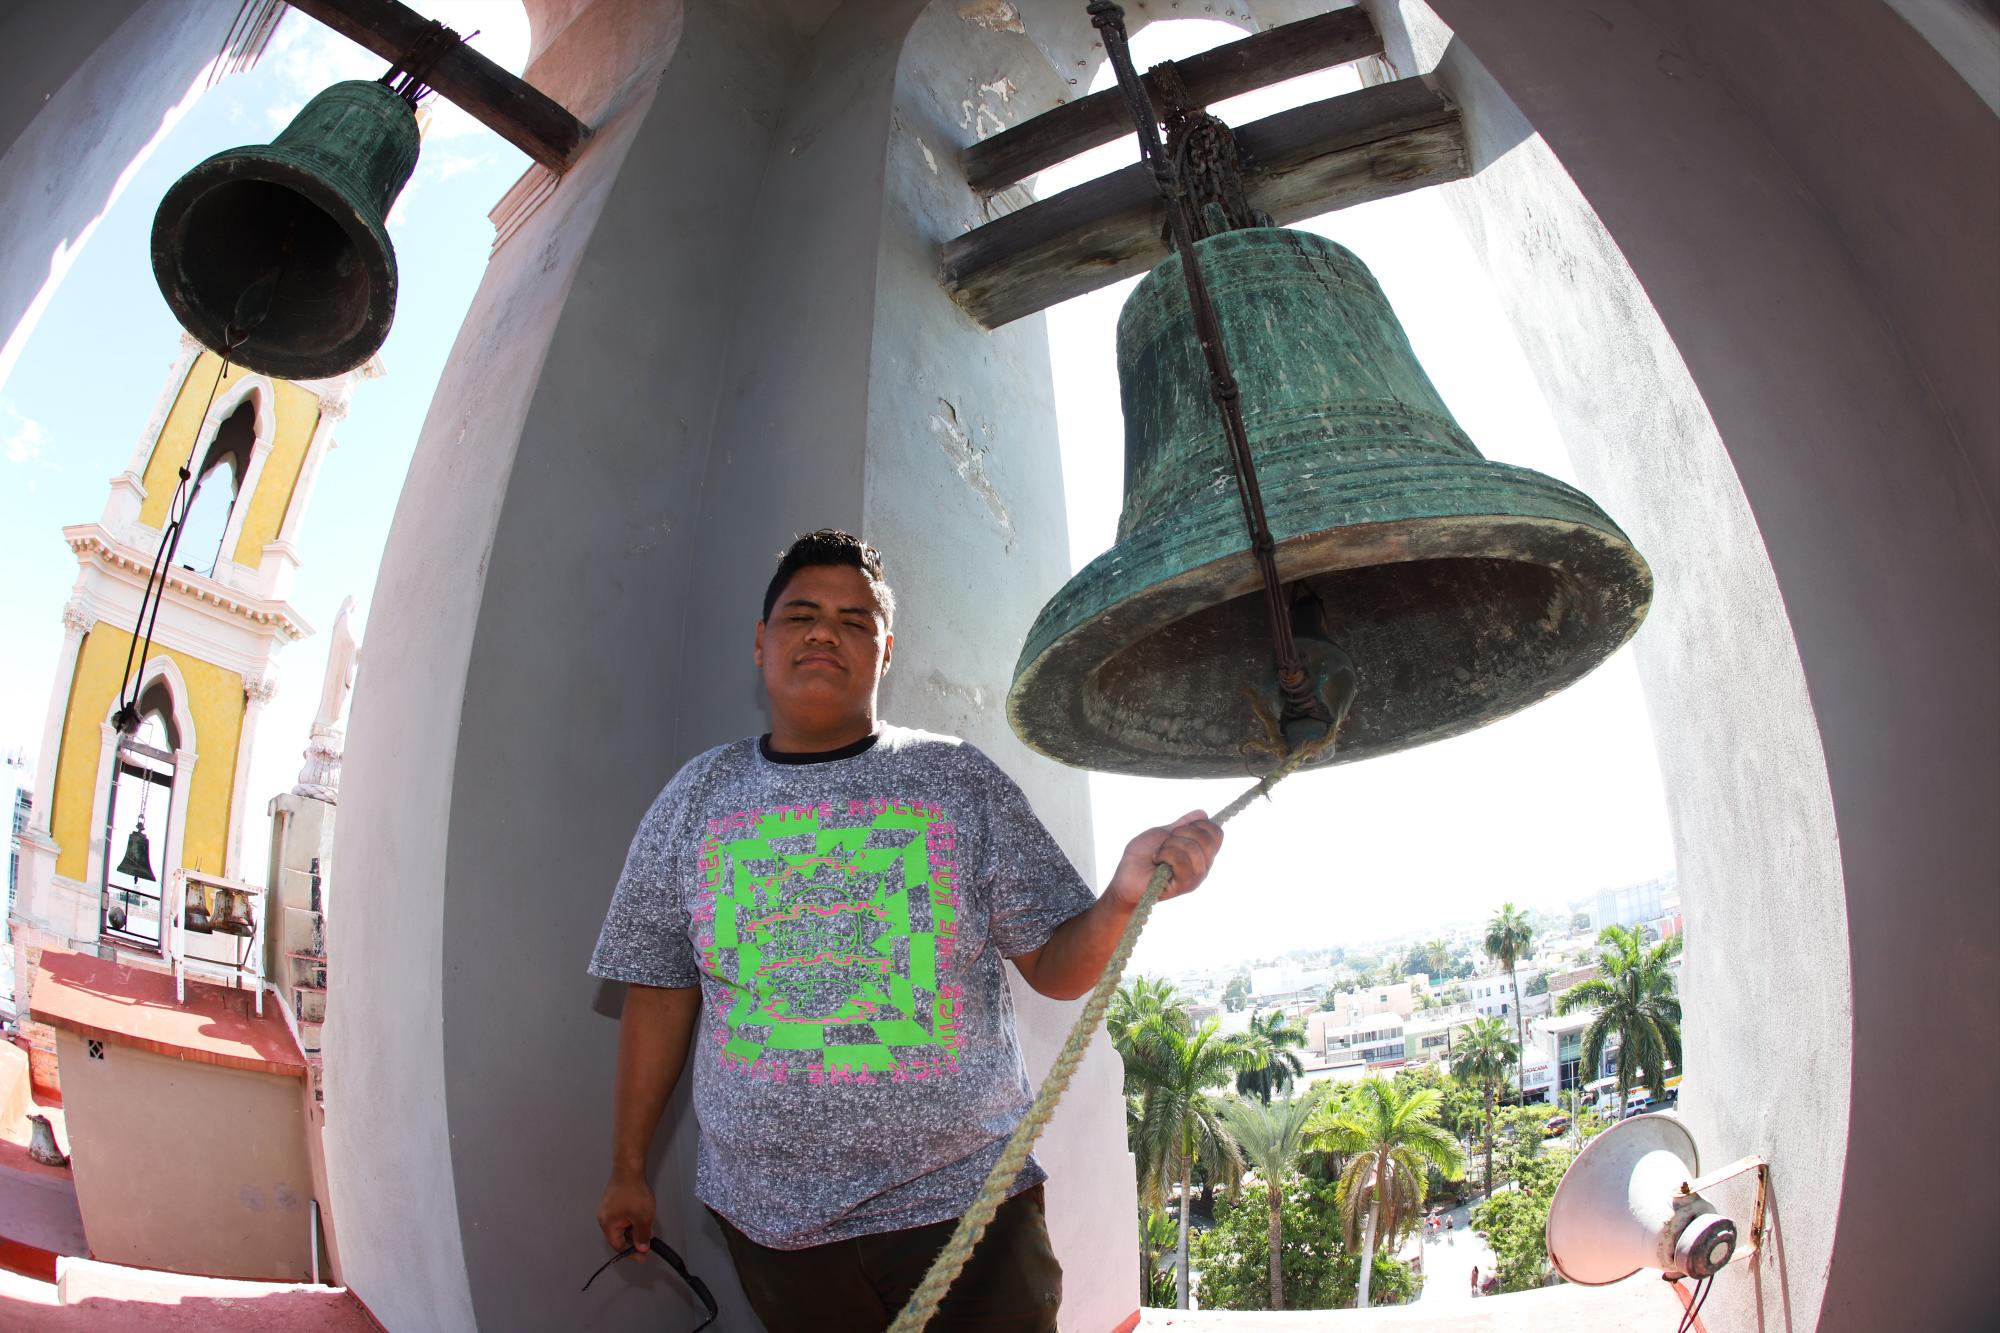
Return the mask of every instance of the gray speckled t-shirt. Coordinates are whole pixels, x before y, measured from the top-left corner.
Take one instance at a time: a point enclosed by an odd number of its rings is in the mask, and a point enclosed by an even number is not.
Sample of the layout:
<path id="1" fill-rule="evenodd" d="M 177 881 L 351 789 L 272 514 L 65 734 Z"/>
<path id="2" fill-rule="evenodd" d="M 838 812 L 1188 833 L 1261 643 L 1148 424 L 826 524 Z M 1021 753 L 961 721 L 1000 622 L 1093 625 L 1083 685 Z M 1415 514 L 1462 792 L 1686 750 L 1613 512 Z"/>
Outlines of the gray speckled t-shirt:
<path id="1" fill-rule="evenodd" d="M 661 987 L 701 986 L 704 1003 L 688 1055 L 700 1134 L 696 1194 L 758 1243 L 788 1250 L 958 1217 L 1031 1100 L 1002 960 L 1041 947 L 1055 929 L 1095 899 L 1008 776 L 974 746 L 954 738 L 883 725 L 873 746 L 854 756 L 804 764 L 773 762 L 752 738 L 713 749 L 684 766 L 646 813 L 633 842 L 589 968 L 598 977 Z M 1045 1178 L 1032 1161 L 1013 1186 L 1017 1192 Z"/>

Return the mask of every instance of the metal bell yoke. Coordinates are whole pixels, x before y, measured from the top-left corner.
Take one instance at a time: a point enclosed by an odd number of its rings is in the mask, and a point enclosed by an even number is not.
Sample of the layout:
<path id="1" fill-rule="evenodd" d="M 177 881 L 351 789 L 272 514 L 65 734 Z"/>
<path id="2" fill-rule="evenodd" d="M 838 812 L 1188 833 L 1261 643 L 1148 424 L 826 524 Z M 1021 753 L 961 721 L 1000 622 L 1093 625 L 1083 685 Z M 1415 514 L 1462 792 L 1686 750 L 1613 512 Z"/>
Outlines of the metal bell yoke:
<path id="1" fill-rule="evenodd" d="M 1340 744 L 1315 755 L 1308 767 L 1368 758 L 1465 732 L 1550 696 L 1594 668 L 1634 633 L 1651 600 L 1651 572 L 1621 530 L 1584 494 L 1542 473 L 1485 460 L 1446 410 L 1371 273 L 1350 251 L 1315 234 L 1255 226 L 1196 241 L 1232 363 L 1270 530 L 1302 652 L 1317 644 L 1358 678 Z M 1283 749 L 1260 574 L 1246 543 L 1244 516 L 1176 255 L 1152 271 L 1129 297 L 1118 326 L 1118 366 L 1126 436 L 1125 501 L 1114 546 L 1074 576 L 1044 608 L 1027 636 L 1008 697 L 1009 721 L 1028 746 L 1067 763 L 1097 770 L 1175 777 L 1230 776 L 1269 768 Z"/>
<path id="2" fill-rule="evenodd" d="M 382 346 L 394 316 L 398 272 L 385 218 L 417 162 L 421 138 L 412 101 L 381 82 L 357 80 L 335 84 L 315 96 L 272 143 L 226 150 L 197 165 L 168 190 L 156 215 L 152 236 L 153 268 L 161 290 L 179 322 L 202 343 L 255 371 L 292 380 L 328 378 L 362 365 Z"/>

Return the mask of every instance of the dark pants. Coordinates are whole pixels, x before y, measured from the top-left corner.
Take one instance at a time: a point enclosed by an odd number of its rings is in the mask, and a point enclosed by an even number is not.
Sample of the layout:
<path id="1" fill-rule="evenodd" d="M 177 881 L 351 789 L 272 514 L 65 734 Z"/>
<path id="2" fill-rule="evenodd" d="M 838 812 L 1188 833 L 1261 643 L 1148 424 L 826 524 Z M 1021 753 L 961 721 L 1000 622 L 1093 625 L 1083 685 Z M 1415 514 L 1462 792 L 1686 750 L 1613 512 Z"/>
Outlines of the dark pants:
<path id="1" fill-rule="evenodd" d="M 953 1233 L 955 1221 L 860 1237 L 800 1250 L 774 1250 L 755 1243 L 718 1215 L 740 1282 L 768 1333 L 879 1333 L 895 1317 Z M 926 1333 L 1056 1333 L 1062 1274 L 1048 1238 L 1041 1184 L 1003 1203 L 928 1327 Z"/>

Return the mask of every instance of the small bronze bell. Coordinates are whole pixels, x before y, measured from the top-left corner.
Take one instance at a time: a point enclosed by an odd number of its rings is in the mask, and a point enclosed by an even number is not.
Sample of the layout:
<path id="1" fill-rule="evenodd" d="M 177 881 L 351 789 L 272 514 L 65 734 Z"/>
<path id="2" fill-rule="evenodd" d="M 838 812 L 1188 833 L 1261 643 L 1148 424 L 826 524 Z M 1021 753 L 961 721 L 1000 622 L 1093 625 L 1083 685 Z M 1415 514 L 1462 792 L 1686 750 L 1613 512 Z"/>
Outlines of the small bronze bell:
<path id="1" fill-rule="evenodd" d="M 314 97 L 272 143 L 228 150 L 197 165 L 169 189 L 156 215 L 152 237 L 153 266 L 158 285 L 179 322 L 202 343 L 253 370 L 286 379 L 319 379 L 344 373 L 362 364 L 381 347 L 394 316 L 398 274 L 385 218 L 417 161 L 420 137 L 413 103 L 381 82 L 351 81 L 333 85 Z"/>
<path id="2" fill-rule="evenodd" d="M 1651 601 L 1650 570 L 1617 526 L 1582 493 L 1540 473 L 1484 460 L 1438 398 L 1373 277 L 1351 252 L 1316 235 L 1274 227 L 1227 231 L 1196 243 L 1231 358 L 1296 637 L 1320 675 L 1353 673 L 1353 703 L 1337 748 L 1314 755 L 1307 767 L 1371 757 L 1464 732 L 1546 698 L 1586 673 L 1632 636 Z M 1029 631 L 1008 697 L 1009 722 L 1030 747 L 1078 767 L 1159 776 L 1225 776 L 1271 768 L 1286 746 L 1269 623 L 1237 489 L 1176 256 L 1142 280 L 1120 315 L 1118 361 L 1126 435 L 1125 499 L 1116 544 L 1059 590 Z"/>
<path id="3" fill-rule="evenodd" d="M 149 841 L 144 829 L 144 823 L 142 818 L 137 827 L 128 837 L 128 844 L 122 860 L 116 868 L 116 872 L 135 880 L 156 881 L 150 862 Z"/>

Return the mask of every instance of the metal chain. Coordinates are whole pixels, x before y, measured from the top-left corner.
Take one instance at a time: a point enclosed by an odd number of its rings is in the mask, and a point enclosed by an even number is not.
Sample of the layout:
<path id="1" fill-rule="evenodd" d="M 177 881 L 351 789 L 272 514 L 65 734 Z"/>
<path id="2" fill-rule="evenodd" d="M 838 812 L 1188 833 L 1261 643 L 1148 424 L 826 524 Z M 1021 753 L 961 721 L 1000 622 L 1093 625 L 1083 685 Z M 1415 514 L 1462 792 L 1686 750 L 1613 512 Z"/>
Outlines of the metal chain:
<path id="1" fill-rule="evenodd" d="M 1172 247 L 1179 255 L 1195 327 L 1210 372 L 1210 394 L 1221 416 L 1254 559 L 1260 573 L 1286 718 L 1324 716 L 1324 708 L 1315 697 L 1296 646 L 1243 415 L 1238 385 L 1231 369 L 1219 321 L 1194 244 L 1197 228 L 1175 162 L 1162 145 L 1152 102 L 1131 60 L 1122 7 L 1110 0 L 1089 0 L 1087 11 L 1101 38 L 1134 124 L 1143 161 L 1149 167 L 1166 212 Z"/>
<path id="2" fill-rule="evenodd" d="M 1250 206 L 1242 181 L 1233 133 L 1228 124 L 1195 103 L 1175 62 L 1167 61 L 1153 67 L 1147 76 L 1164 103 L 1167 155 L 1172 159 L 1195 241 L 1230 230 L 1271 225 L 1268 216 Z"/>

